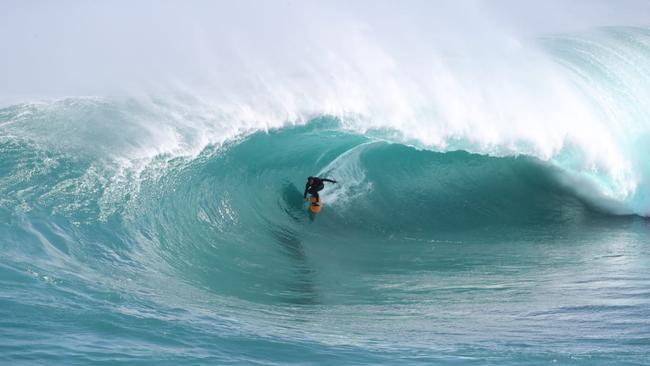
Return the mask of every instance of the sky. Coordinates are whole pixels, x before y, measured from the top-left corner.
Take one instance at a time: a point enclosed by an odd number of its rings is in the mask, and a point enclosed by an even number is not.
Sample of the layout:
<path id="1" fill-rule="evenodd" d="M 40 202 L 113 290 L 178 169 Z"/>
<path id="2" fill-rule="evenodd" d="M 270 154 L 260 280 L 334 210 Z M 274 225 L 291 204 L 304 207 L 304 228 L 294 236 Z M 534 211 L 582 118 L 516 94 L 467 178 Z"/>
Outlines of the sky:
<path id="1" fill-rule="evenodd" d="M 650 26 L 650 1 L 630 0 L 517 1 L 513 0 L 419 1 L 102 1 L 36 1 L 0 0 L 0 102 L 34 98 L 79 95 L 120 95 L 166 87 L 208 84 L 230 88 L 260 75 L 266 77 L 289 78 L 311 73 L 327 73 L 349 59 L 362 58 L 367 66 L 373 53 L 402 56 L 406 51 L 412 60 L 428 60 L 434 55 L 466 54 L 467 50 L 485 48 L 504 40 L 521 41 L 548 34 L 588 31 L 600 26 Z"/>

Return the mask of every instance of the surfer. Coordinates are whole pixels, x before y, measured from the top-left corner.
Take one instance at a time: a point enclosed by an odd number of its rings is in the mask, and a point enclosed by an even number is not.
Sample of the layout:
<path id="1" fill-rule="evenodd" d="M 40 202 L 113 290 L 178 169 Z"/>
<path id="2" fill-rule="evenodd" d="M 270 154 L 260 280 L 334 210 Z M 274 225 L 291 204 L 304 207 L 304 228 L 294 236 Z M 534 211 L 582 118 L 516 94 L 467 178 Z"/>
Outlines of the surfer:
<path id="1" fill-rule="evenodd" d="M 310 176 L 307 180 L 304 193 L 304 198 L 306 201 L 307 193 L 311 194 L 311 196 L 316 198 L 317 202 L 319 202 L 319 196 L 318 192 L 324 188 L 324 182 L 328 182 L 336 184 L 336 180 L 333 180 L 325 178 L 321 178 Z"/>

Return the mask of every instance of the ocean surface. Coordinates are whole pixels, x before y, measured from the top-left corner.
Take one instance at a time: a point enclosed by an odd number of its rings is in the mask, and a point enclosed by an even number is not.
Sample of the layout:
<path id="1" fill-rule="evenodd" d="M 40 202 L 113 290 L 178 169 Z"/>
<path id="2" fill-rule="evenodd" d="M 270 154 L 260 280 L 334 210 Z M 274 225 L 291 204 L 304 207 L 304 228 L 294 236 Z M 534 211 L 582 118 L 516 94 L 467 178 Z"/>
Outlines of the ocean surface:
<path id="1" fill-rule="evenodd" d="M 535 52 L 510 58 L 526 72 L 498 67 L 488 76 L 472 62 L 441 66 L 447 73 L 423 76 L 422 84 L 435 81 L 445 92 L 407 84 L 421 92 L 404 95 L 403 74 L 390 73 L 376 106 L 356 86 L 335 78 L 332 95 L 320 84 L 284 84 L 264 106 L 223 94 L 208 102 L 189 93 L 150 95 L 40 98 L 3 105 L 0 112 L 0 365 L 241 365 L 401 364 L 420 365 L 650 365 L 650 139 L 650 29 L 641 27 L 609 27 L 580 32 L 531 37 Z M 308 175 L 337 179 L 322 191 L 323 210 L 311 216 L 301 195 Z M 305 104 L 305 85 L 314 87 L 317 98 L 298 113 L 289 112 L 288 105 Z M 283 105 L 283 113 L 269 113 L 275 101 Z M 470 88 L 474 79 L 482 88 Z"/>

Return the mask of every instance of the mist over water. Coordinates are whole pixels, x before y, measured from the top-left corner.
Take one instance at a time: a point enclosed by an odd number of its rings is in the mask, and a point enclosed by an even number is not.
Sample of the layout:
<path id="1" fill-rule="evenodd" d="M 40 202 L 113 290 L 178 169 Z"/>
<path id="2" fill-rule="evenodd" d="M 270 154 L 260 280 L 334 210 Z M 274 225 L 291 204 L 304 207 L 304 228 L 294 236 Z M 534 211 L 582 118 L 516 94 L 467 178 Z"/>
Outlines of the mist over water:
<path id="1" fill-rule="evenodd" d="M 3 37 L 7 56 L 2 59 L 4 100 L 83 95 L 125 95 L 146 103 L 164 100 L 166 119 L 184 119 L 184 113 L 209 121 L 194 127 L 195 121 L 173 122 L 168 129 L 193 128 L 201 135 L 217 126 L 237 134 L 243 129 L 266 129 L 292 123 L 303 123 L 316 116 L 329 115 L 343 119 L 346 126 L 361 133 L 374 129 L 392 130 L 398 140 L 438 151 L 462 149 L 496 156 L 525 154 L 556 163 L 588 180 L 580 185 L 596 186 L 587 195 L 605 196 L 608 209 L 621 213 L 647 214 L 648 201 L 638 191 L 647 185 L 647 168 L 642 159 L 647 153 L 647 68 L 648 37 L 644 16 L 648 6 L 645 2 L 617 3 L 614 13 L 607 2 L 523 4 L 507 1 L 495 2 L 465 1 L 452 4 L 414 2 L 402 7 L 389 2 L 327 3 L 195 3 L 75 4 L 6 3 Z M 186 143 L 195 151 L 233 135 L 222 131 Z M 163 139 L 145 145 L 169 144 Z"/>
<path id="2" fill-rule="evenodd" d="M 646 364 L 650 324 L 649 228 L 650 128 L 650 3 L 643 1 L 564 1 L 356 2 L 16 2 L 0 3 L 0 274 L 0 362 L 15 364 L 290 364 L 547 364 Z M 323 189 L 323 212 L 311 217 L 302 201 L 306 175 L 336 178 L 340 182 Z"/>

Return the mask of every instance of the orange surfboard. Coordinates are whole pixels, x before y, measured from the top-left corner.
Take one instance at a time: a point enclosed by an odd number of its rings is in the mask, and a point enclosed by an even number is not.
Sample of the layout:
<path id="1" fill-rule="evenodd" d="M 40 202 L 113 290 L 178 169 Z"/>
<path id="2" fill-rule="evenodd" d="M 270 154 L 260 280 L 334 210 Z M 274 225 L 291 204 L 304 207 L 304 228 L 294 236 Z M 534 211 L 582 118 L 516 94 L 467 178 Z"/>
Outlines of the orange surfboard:
<path id="1" fill-rule="evenodd" d="M 319 213 L 322 207 L 322 203 L 320 202 L 320 198 L 317 200 L 314 196 L 310 197 L 310 203 L 309 210 L 313 213 Z"/>

